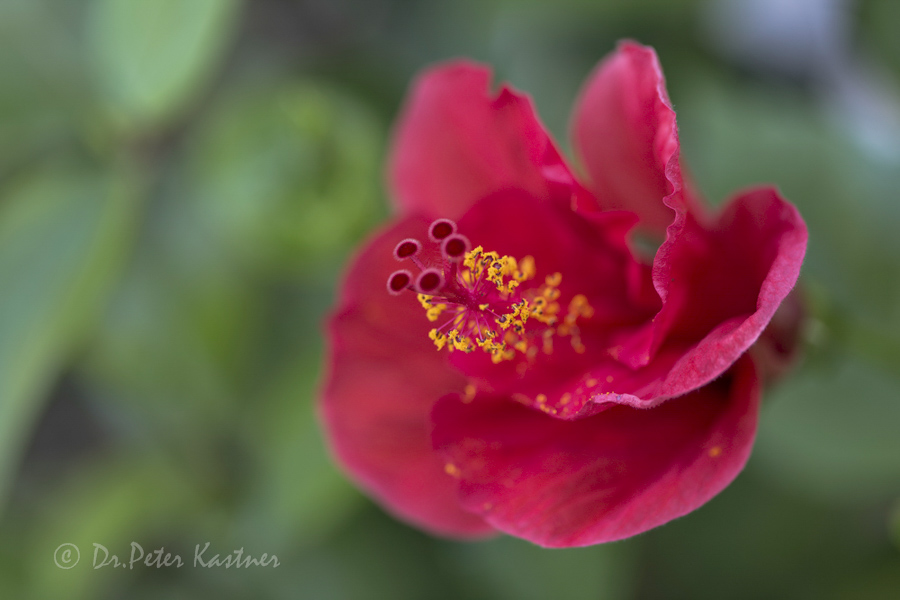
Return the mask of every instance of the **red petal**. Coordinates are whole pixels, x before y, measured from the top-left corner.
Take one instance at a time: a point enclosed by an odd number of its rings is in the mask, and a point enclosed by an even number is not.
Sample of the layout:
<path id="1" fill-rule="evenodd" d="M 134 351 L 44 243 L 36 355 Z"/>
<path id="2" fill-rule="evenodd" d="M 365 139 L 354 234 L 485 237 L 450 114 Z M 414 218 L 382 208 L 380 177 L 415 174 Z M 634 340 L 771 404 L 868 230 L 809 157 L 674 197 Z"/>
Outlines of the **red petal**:
<path id="1" fill-rule="evenodd" d="M 645 226 L 659 233 L 666 230 L 666 239 L 655 256 L 652 283 L 664 305 L 651 323 L 619 336 L 610 353 L 635 372 L 626 388 L 616 386 L 616 401 L 635 406 L 647 406 L 690 391 L 716 378 L 753 344 L 795 282 L 805 253 L 806 227 L 796 210 L 771 190 L 757 189 L 734 201 L 714 224 L 686 189 L 680 167 L 677 128 L 659 62 L 653 49 L 626 41 L 599 66 L 582 93 L 574 118 L 574 139 L 584 161 L 602 208 L 625 208 L 637 212 Z M 604 367 L 591 374 L 591 379 L 620 376 Z"/>
<path id="2" fill-rule="evenodd" d="M 548 547 L 582 546 L 622 539 L 653 528 L 698 508 L 727 486 L 742 469 L 750 453 L 757 422 L 759 387 L 752 361 L 743 357 L 725 377 L 688 395 L 647 410 L 617 406 L 588 418 L 572 421 L 557 420 L 504 398 L 477 398 L 467 405 L 451 395 L 438 402 L 432 415 L 434 446 L 453 466 L 460 479 L 459 491 L 462 505 L 502 531 Z"/>
<path id="3" fill-rule="evenodd" d="M 502 190 L 519 189 L 542 199 L 548 192 L 548 179 L 572 179 L 551 140 L 538 119 L 529 98 L 504 86 L 494 98 L 489 95 L 491 72 L 487 67 L 458 60 L 426 71 L 415 83 L 396 129 L 389 169 L 395 200 L 402 211 L 421 214 L 428 218 L 458 218 L 477 200 Z"/>
<path id="4" fill-rule="evenodd" d="M 589 188 L 595 193 L 603 209 L 624 209 L 638 213 L 643 226 L 661 235 L 675 217 L 670 207 L 690 200 L 683 199 L 683 182 L 679 164 L 679 145 L 674 111 L 669 100 L 661 67 L 653 49 L 627 41 L 621 43 L 613 54 L 599 65 L 586 84 L 576 105 L 573 122 L 573 140 L 591 180 Z M 701 207 L 691 206 L 696 212 Z"/>
<path id="5" fill-rule="evenodd" d="M 354 480 L 397 516 L 439 534 L 467 537 L 483 535 L 494 531 L 479 518 L 461 510 L 455 497 L 453 479 L 444 472 L 444 462 L 433 452 L 429 437 L 429 415 L 435 400 L 449 391 L 464 389 L 465 379 L 447 365 L 445 353 L 439 353 L 428 338 L 429 325 L 412 292 L 392 297 L 383 284 L 397 265 L 392 252 L 397 240 L 425 234 L 426 222 L 410 218 L 394 225 L 366 244 L 351 265 L 344 282 L 339 305 L 328 326 L 330 372 L 326 376 L 320 412 L 334 452 Z"/>
<path id="6" fill-rule="evenodd" d="M 660 248 L 654 268 L 654 283 L 665 300 L 662 309 L 644 325 L 605 337 L 584 338 L 588 350 L 583 356 L 565 352 L 565 345 L 522 377 L 503 365 L 491 365 L 480 371 L 473 357 L 453 361 L 468 374 L 482 379 L 486 389 L 519 394 L 517 398 L 561 419 L 582 419 L 615 405 L 649 408 L 702 387 L 726 371 L 757 340 L 797 281 L 807 242 L 807 228 L 795 208 L 770 188 L 757 188 L 735 198 L 712 225 L 704 229 L 683 208 L 670 231 L 670 239 Z M 574 222 L 564 224 L 569 239 L 554 230 L 557 222 L 552 205 L 533 207 L 520 200 L 519 218 L 537 215 L 547 237 L 528 235 L 524 239 L 541 239 L 538 250 L 549 244 L 550 251 L 536 252 L 552 269 L 563 271 L 563 281 L 572 284 L 571 293 L 586 291 L 591 302 L 599 309 L 595 318 L 584 326 L 589 337 L 592 327 L 618 317 L 627 326 L 629 313 L 614 304 L 631 299 L 636 310 L 635 295 L 625 292 L 624 267 L 602 269 L 600 260 L 590 260 L 594 250 L 578 246 L 585 237 Z M 486 202 L 467 216 L 467 224 L 504 248 L 516 246 L 516 231 L 530 231 L 526 222 L 491 233 L 492 224 L 504 221 L 505 205 Z M 580 261 L 557 259 L 552 250 L 560 250 L 564 256 L 579 256 Z M 608 260 L 618 253 L 598 244 Z M 780 323 L 779 329 L 789 331 L 789 323 Z M 605 212 L 596 214 L 608 217 L 622 213 Z"/>
<path id="7" fill-rule="evenodd" d="M 705 384 L 723 372 L 756 341 L 797 281 L 806 248 L 808 235 L 805 224 L 794 206 L 782 199 L 773 188 L 757 188 L 743 193 L 730 202 L 715 223 L 705 230 L 686 212 L 681 211 L 654 263 L 654 283 L 663 299 L 663 306 L 649 327 L 651 334 L 641 340 L 650 344 L 643 356 L 655 356 L 657 349 L 682 348 L 683 353 L 653 393 L 662 399 L 679 395 Z"/>

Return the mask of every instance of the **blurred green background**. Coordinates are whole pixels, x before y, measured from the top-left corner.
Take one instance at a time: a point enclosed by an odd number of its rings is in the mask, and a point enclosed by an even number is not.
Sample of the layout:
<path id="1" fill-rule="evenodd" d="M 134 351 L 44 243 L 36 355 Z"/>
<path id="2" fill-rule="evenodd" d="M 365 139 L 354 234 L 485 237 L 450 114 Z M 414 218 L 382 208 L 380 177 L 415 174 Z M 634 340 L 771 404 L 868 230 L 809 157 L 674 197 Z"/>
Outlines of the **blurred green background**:
<path id="1" fill-rule="evenodd" d="M 0 0 L 0 598 L 35 599 L 177 598 L 446 599 L 899 598 L 900 594 L 900 54 L 900 3 L 889 0 L 745 0 L 519 1 L 307 0 Z M 689 516 L 630 540 L 593 548 L 547 551 L 510 538 L 467 544 L 434 539 L 391 519 L 349 485 L 330 462 L 315 421 L 314 402 L 322 364 L 320 323 L 333 298 L 335 282 L 353 246 L 389 213 L 382 173 L 390 128 L 411 78 L 428 63 L 462 54 L 493 64 L 499 76 L 533 95 L 543 119 L 565 148 L 568 112 L 589 70 L 625 36 L 656 46 L 666 73 L 689 169 L 710 202 L 720 203 L 738 188 L 757 182 L 776 182 L 806 217 L 811 233 L 803 283 L 811 308 L 802 364 L 766 394 L 757 446 L 745 472 L 719 497 Z M 128 562 L 132 543 L 184 556 L 184 568 L 92 568 L 96 543 Z M 212 553 L 276 554 L 279 568 L 194 568 L 194 546 L 208 542 Z M 64 542 L 78 546 L 82 560 L 70 569 L 57 568 L 53 553 Z"/>

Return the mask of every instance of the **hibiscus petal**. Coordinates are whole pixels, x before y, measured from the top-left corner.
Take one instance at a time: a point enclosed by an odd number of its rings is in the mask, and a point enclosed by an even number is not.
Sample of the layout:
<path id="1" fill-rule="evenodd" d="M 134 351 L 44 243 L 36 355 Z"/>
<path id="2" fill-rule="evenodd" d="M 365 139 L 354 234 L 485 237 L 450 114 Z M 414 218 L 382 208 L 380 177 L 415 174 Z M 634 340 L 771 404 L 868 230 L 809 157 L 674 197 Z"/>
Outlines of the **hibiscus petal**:
<path id="1" fill-rule="evenodd" d="M 576 105 L 572 126 L 572 138 L 589 176 L 591 189 L 604 209 L 623 209 L 632 211 L 639 215 L 643 227 L 661 236 L 674 218 L 673 205 L 691 201 L 684 197 L 684 185 L 679 163 L 679 144 L 674 112 L 666 90 L 664 78 L 657 56 L 652 48 L 627 41 L 619 44 L 617 50 L 600 64 L 589 78 Z M 691 202 L 691 210 L 698 214 L 700 207 Z"/>
<path id="2" fill-rule="evenodd" d="M 412 293 L 391 297 L 384 286 L 390 273 L 399 267 L 391 252 L 398 240 L 425 233 L 425 222 L 410 217 L 394 225 L 366 244 L 347 272 L 338 308 L 328 323 L 330 372 L 326 375 L 321 404 L 321 417 L 336 456 L 354 480 L 397 516 L 439 534 L 466 537 L 481 536 L 494 531 L 479 518 L 462 510 L 455 499 L 452 478 L 444 472 L 444 463 L 432 451 L 428 430 L 429 414 L 435 399 L 451 390 L 463 390 L 466 379 L 448 366 L 445 354 L 437 352 L 427 335 L 429 325 Z"/>
<path id="3" fill-rule="evenodd" d="M 428 218 L 446 217 L 456 219 L 475 202 L 500 190 L 519 189 L 539 198 L 545 198 L 553 181 L 571 179 L 569 172 L 537 116 L 529 98 L 504 86 L 493 98 L 489 94 L 491 72 L 487 67 L 464 61 L 456 61 L 429 70 L 416 81 L 397 125 L 389 167 L 393 196 L 401 211 L 420 214 Z"/>
<path id="4" fill-rule="evenodd" d="M 795 207 L 781 198 L 773 188 L 755 188 L 738 195 L 711 226 L 702 227 L 683 210 L 657 256 L 654 266 L 654 283 L 664 298 L 663 307 L 650 323 L 622 336 L 612 350 L 619 364 L 602 363 L 591 368 L 573 394 L 572 408 L 584 406 L 589 400 L 605 409 L 608 402 L 646 409 L 702 386 L 719 376 L 756 342 L 790 293 L 798 278 L 808 238 L 806 226 Z M 789 359 L 799 313 L 795 299 L 784 322 L 771 330 L 756 357 L 767 358 L 766 369 L 777 367 L 777 350 L 768 347 L 782 340 L 781 361 Z M 595 412 L 588 407 L 582 411 L 561 414 L 566 418 L 587 416 Z"/>
<path id="5" fill-rule="evenodd" d="M 448 469 L 459 479 L 460 503 L 498 529 L 546 547 L 581 546 L 612 541 L 635 535 L 692 511 L 715 496 L 737 476 L 749 456 L 757 424 L 759 386 L 752 360 L 743 357 L 726 376 L 703 388 L 647 411 L 618 405 L 591 417 L 575 421 L 558 420 L 504 398 L 478 398 L 466 404 L 453 395 L 440 399 L 432 414 L 434 446 L 448 462 Z"/>
<path id="6" fill-rule="evenodd" d="M 647 354 L 655 355 L 657 349 L 667 347 L 686 348 L 654 392 L 661 399 L 679 395 L 704 384 L 722 373 L 759 338 L 778 308 L 797 282 L 806 248 L 808 235 L 806 225 L 794 206 L 782 199 L 774 188 L 761 187 L 745 191 L 729 203 L 715 223 L 704 229 L 687 216 L 683 230 L 668 239 L 661 247 L 654 265 L 654 282 L 658 290 L 664 290 L 663 306 L 652 324 L 652 342 Z"/>

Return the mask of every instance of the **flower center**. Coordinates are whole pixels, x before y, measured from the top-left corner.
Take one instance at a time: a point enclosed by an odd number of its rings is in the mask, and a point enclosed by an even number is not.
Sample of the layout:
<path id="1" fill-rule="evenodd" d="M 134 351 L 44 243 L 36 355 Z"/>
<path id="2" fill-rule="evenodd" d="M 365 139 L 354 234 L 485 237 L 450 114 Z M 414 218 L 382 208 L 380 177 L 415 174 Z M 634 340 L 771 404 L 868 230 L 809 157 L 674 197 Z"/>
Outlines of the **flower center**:
<path id="1" fill-rule="evenodd" d="M 559 286 L 563 278 L 560 273 L 548 274 L 540 285 L 522 285 L 536 278 L 534 257 L 526 256 L 520 260 L 484 250 L 481 245 L 471 250 L 469 240 L 457 232 L 456 224 L 446 219 L 439 219 L 429 226 L 429 239 L 440 247 L 440 260 L 430 265 L 423 260 L 422 243 L 412 237 L 401 241 L 393 252 L 398 261 L 410 260 L 420 271 L 416 277 L 407 269 L 395 271 L 388 279 L 387 290 L 395 295 L 409 289 L 416 293 L 429 321 L 443 323 L 430 331 L 429 336 L 439 350 L 473 352 L 479 348 L 490 355 L 494 364 L 523 356 L 532 361 L 539 352 L 552 353 L 554 336 L 569 337 L 575 351 L 582 354 L 585 350 L 577 324 L 578 318 L 590 318 L 594 311 L 583 294 L 572 297 L 565 315 L 561 313 Z"/>

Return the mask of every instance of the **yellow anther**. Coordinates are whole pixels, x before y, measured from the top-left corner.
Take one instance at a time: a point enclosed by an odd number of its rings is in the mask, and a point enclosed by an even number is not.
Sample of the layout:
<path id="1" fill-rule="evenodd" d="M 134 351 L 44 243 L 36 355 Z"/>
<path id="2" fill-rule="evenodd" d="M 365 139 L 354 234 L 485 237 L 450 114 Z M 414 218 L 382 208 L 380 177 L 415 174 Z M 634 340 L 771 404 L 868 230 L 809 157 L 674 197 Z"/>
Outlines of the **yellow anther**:
<path id="1" fill-rule="evenodd" d="M 531 255 L 525 257 L 517 264 L 518 272 L 515 276 L 516 280 L 520 281 L 525 281 L 531 279 L 535 276 L 535 261 Z"/>
<path id="2" fill-rule="evenodd" d="M 577 352 L 584 352 L 576 322 L 577 318 L 588 318 L 593 312 L 584 295 L 572 297 L 566 312 L 562 310 L 559 303 L 562 274 L 556 273 L 546 276 L 540 286 L 521 291 L 523 282 L 533 279 L 536 273 L 534 257 L 526 256 L 522 260 L 492 252 L 487 252 L 479 246 L 466 253 L 456 279 L 449 284 L 461 287 L 453 294 L 432 296 L 419 293 L 418 298 L 429 321 L 434 322 L 446 315 L 450 319 L 439 329 L 430 330 L 429 336 L 437 348 L 468 353 L 480 348 L 496 363 L 524 356 L 529 364 L 535 360 L 538 352 L 553 353 L 553 336 L 571 336 L 571 343 Z M 497 291 L 487 291 L 483 285 L 488 282 Z M 527 325 L 532 318 L 540 325 Z"/>
<path id="3" fill-rule="evenodd" d="M 454 349 L 465 352 L 469 352 L 473 349 L 469 339 L 467 338 L 459 338 L 459 337 L 454 340 L 453 345 Z"/>
<path id="4" fill-rule="evenodd" d="M 470 352 L 473 348 L 474 345 L 471 339 L 465 335 L 461 335 L 458 330 L 454 329 L 449 332 L 447 336 L 453 349 L 466 352 Z"/>
<path id="5" fill-rule="evenodd" d="M 594 309 L 590 305 L 586 297 L 582 294 L 577 294 L 570 302 L 568 309 L 569 316 L 572 316 L 572 320 L 579 316 L 586 318 L 592 317 L 594 313 Z"/>
<path id="6" fill-rule="evenodd" d="M 462 398 L 463 403 L 469 403 L 473 401 L 476 395 L 477 391 L 476 387 L 472 384 L 467 384 L 465 387 L 464 394 Z"/>
<path id="7" fill-rule="evenodd" d="M 447 339 L 446 335 L 440 332 L 436 329 L 432 329 L 429 333 L 429 338 L 433 340 L 438 350 L 441 350 L 446 345 Z"/>
<path id="8" fill-rule="evenodd" d="M 512 360 L 515 356 L 515 352 L 510 348 L 505 348 L 505 349 L 497 351 L 491 355 L 492 362 L 495 364 L 508 360 Z"/>
<path id="9" fill-rule="evenodd" d="M 466 268 L 470 270 L 474 270 L 479 259 L 483 251 L 482 246 L 479 246 L 466 253 L 463 263 Z"/>
<path id="10" fill-rule="evenodd" d="M 512 393 L 511 398 L 515 401 L 527 406 L 531 406 L 531 399 L 527 396 L 523 394 L 519 393 Z"/>
<path id="11" fill-rule="evenodd" d="M 555 332 L 551 329 L 546 329 L 543 333 L 542 337 L 543 339 L 542 349 L 545 354 L 552 354 L 553 350 L 553 337 L 552 337 Z"/>
<path id="12" fill-rule="evenodd" d="M 433 322 L 437 320 L 443 311 L 447 309 L 447 304 L 438 304 L 428 307 L 426 311 L 426 315 L 429 321 Z"/>
<path id="13" fill-rule="evenodd" d="M 519 320 L 521 324 L 525 323 L 531 314 L 531 310 L 527 304 L 524 302 L 514 306 L 513 317 Z"/>
<path id="14" fill-rule="evenodd" d="M 559 336 L 571 336 L 571 343 L 574 350 L 580 354 L 585 352 L 586 348 L 582 342 L 580 336 L 580 331 L 576 323 L 577 318 L 589 318 L 594 315 L 594 310 L 588 302 L 587 298 L 583 294 L 578 294 L 570 302 L 568 308 L 568 314 L 564 317 L 563 322 L 557 329 Z"/>

